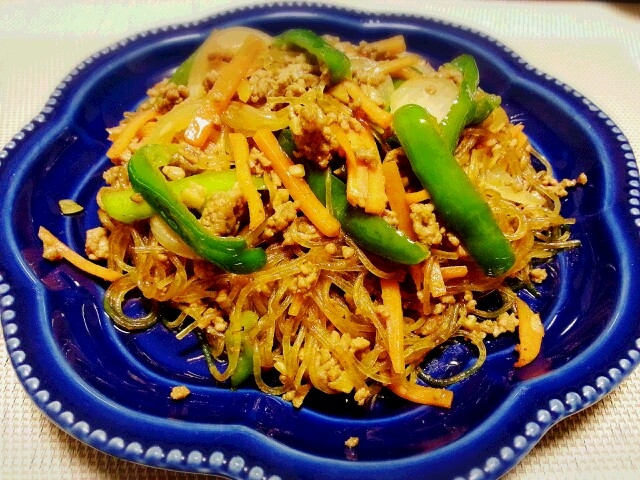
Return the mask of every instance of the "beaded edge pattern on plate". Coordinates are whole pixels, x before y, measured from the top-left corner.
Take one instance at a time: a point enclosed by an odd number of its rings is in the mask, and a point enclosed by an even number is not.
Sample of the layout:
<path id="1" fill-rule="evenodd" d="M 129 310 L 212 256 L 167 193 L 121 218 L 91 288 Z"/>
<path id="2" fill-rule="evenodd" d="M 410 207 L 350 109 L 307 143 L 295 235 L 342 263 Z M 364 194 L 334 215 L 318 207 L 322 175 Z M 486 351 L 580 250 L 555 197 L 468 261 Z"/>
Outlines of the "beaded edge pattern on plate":
<path id="1" fill-rule="evenodd" d="M 61 401 L 51 398 L 47 390 L 39 389 L 40 381 L 28 363 L 25 352 L 20 349 L 19 327 L 16 321 L 16 312 L 11 308 L 16 301 L 0 271 L 0 317 L 8 351 L 20 380 L 29 394 L 44 411 L 66 431 L 88 444 L 111 453 L 122 453 L 128 459 L 149 465 L 162 464 L 169 468 L 216 472 L 244 477 L 248 480 L 281 480 L 278 475 L 267 476 L 260 466 L 249 467 L 241 456 L 237 455 L 227 458 L 222 452 L 216 451 L 207 456 L 195 449 L 187 454 L 177 448 L 166 452 L 159 446 L 152 446 L 146 449 L 138 442 L 126 443 L 121 437 L 110 437 L 103 429 L 93 430 L 85 420 L 75 420 L 74 413 L 64 409 Z M 538 409 L 534 419 L 527 422 L 522 433 L 514 437 L 510 444 L 500 447 L 497 454 L 488 458 L 483 465 L 471 469 L 466 476 L 453 480 L 485 480 L 497 477 L 516 464 L 542 437 L 547 430 L 560 420 L 589 406 L 601 399 L 620 383 L 624 377 L 640 363 L 640 337 L 634 341 L 636 348 L 628 350 L 627 355 L 618 360 L 617 364 L 595 379 L 594 385 L 584 385 L 581 390 L 567 393 L 563 399 L 550 399 L 547 408 Z M 255 5 L 230 10 L 198 20 L 155 28 L 132 35 L 95 53 L 75 67 L 54 90 L 41 112 L 8 142 L 0 152 L 0 168 L 19 143 L 44 125 L 70 82 L 97 59 L 140 39 L 189 28 L 235 13 L 253 10 Z M 577 98 L 607 126 L 616 137 L 624 154 L 628 175 L 630 214 L 635 217 L 634 222 L 640 229 L 640 177 L 636 160 L 628 140 L 611 119 L 595 105 L 572 88 L 529 64 L 515 52 L 501 42 L 484 33 L 469 27 L 440 19 L 430 18 L 434 22 L 474 34 L 491 43 L 516 60 L 523 68 L 560 87 Z M 303 7 L 350 12 L 368 16 L 370 23 L 380 22 L 374 13 L 336 6 L 324 6 L 311 2 L 276 2 L 266 5 L 274 7 Z M 386 13 L 386 15 L 421 20 L 424 16 Z"/>

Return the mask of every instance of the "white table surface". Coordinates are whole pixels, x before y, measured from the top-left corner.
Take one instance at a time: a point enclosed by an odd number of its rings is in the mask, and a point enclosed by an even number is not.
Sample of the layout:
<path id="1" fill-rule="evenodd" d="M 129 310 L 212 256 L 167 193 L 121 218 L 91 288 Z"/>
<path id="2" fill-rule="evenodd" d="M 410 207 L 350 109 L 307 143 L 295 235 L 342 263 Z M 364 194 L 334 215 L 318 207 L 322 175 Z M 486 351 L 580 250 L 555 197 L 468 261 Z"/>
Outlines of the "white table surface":
<path id="1" fill-rule="evenodd" d="M 631 3 L 534 1 L 475 1 L 380 0 L 364 3 L 370 11 L 410 12 L 443 19 L 479 30 L 501 41 L 536 67 L 576 89 L 603 110 L 623 130 L 637 157 L 640 153 L 640 5 Z M 0 149 L 41 110 L 51 92 L 73 67 L 92 54 L 130 35 L 153 27 L 193 20 L 231 8 L 249 5 L 256 2 L 220 0 L 59 1 L 0 0 Z M 614 391 L 592 407 L 570 417 L 551 429 L 522 462 L 505 476 L 509 479 L 613 479 L 640 478 L 640 373 L 636 370 Z M 59 430 L 32 403 L 21 386 L 7 356 L 4 340 L 0 341 L 0 479 L 102 479 L 125 478 L 150 479 L 205 478 L 200 475 L 188 475 L 140 466 L 111 457 L 81 443 Z M 361 9 L 364 2 L 356 0 L 334 0 L 327 3 Z"/>

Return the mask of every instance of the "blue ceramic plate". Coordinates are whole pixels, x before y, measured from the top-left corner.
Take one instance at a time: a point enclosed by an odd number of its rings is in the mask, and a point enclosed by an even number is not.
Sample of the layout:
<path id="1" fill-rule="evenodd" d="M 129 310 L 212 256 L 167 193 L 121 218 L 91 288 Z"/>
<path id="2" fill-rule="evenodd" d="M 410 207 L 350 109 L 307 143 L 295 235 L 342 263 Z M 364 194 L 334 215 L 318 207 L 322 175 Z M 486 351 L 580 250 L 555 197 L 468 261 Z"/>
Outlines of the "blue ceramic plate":
<path id="1" fill-rule="evenodd" d="M 477 32 L 437 20 L 399 15 L 381 15 L 324 7 L 286 4 L 278 8 L 258 7 L 233 11 L 192 23 L 158 29 L 131 37 L 86 59 L 57 87 L 44 110 L 0 152 L 1 218 L 0 307 L 3 329 L 12 362 L 26 390 L 43 412 L 69 434 L 104 452 L 142 464 L 178 470 L 215 473 L 238 479 L 341 478 L 357 479 L 412 478 L 490 478 L 498 477 L 516 464 L 554 423 L 604 397 L 637 365 L 640 355 L 640 296 L 631 292 L 633 278 L 639 278 L 640 187 L 635 159 L 625 137 L 604 112 L 574 90 L 532 67 L 502 44 Z M 489 343 L 489 358 L 481 372 L 453 387 L 455 399 L 451 410 L 414 406 L 384 395 L 373 409 L 356 409 L 343 399 L 312 396 L 302 409 L 248 387 L 235 392 L 213 385 L 193 340 L 178 341 L 160 326 L 143 333 L 126 334 L 113 327 L 100 306 L 104 287 L 65 263 L 44 262 L 36 231 L 41 224 L 82 252 L 85 230 L 98 224 L 93 202 L 106 162 L 106 127 L 117 124 L 124 111 L 134 108 L 149 87 L 173 70 L 213 28 L 239 24 L 253 26 L 274 34 L 291 27 L 304 27 L 358 42 L 404 33 L 410 49 L 424 53 L 438 65 L 465 51 L 477 57 L 483 89 L 502 95 L 507 113 L 524 123 L 534 145 L 550 159 L 559 177 L 574 177 L 585 171 L 590 183 L 573 191 L 562 207 L 565 215 L 578 218 L 573 232 L 584 246 L 561 256 L 550 268 L 551 274 L 535 307 L 541 311 L 547 331 L 540 357 L 525 369 L 512 369 L 514 338 L 508 337 Z M 81 215 L 66 218 L 59 214 L 57 200 L 70 197 L 89 208 Z M 172 385 L 187 384 L 193 394 L 181 403 L 168 399 Z M 345 449 L 344 441 L 353 435 L 361 439 L 358 448 Z"/>

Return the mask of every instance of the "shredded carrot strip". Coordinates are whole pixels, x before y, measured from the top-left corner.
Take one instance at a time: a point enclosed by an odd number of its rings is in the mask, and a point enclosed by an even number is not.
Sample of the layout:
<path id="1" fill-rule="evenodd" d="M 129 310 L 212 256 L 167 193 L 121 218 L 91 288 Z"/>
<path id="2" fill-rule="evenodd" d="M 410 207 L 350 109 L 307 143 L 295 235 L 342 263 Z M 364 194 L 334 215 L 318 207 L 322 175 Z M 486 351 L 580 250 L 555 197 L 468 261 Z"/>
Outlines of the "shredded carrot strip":
<path id="1" fill-rule="evenodd" d="M 249 162 L 249 147 L 246 137 L 240 133 L 229 133 L 229 140 L 236 167 L 236 173 L 239 184 L 248 206 L 249 212 L 249 230 L 253 231 L 259 227 L 265 219 L 265 212 L 261 197 L 252 180 Z"/>
<path id="2" fill-rule="evenodd" d="M 350 96 L 358 103 L 360 107 L 372 121 L 384 129 L 388 128 L 391 124 L 393 120 L 393 114 L 387 111 L 382 108 L 368 96 L 365 94 L 359 86 L 351 82 L 345 82 L 344 84 Z"/>
<path id="3" fill-rule="evenodd" d="M 455 279 L 456 278 L 461 278 L 467 275 L 468 271 L 468 267 L 465 265 L 461 265 L 457 266 L 449 266 L 441 267 L 441 273 L 443 280 Z"/>
<path id="4" fill-rule="evenodd" d="M 412 227 L 412 221 L 410 217 L 410 210 L 409 205 L 406 200 L 406 194 L 400 173 L 397 164 L 391 160 L 382 164 L 383 173 L 385 178 L 385 189 L 391 210 L 395 213 L 398 220 L 398 226 L 399 230 L 412 239 L 417 238 Z"/>
<path id="5" fill-rule="evenodd" d="M 405 194 L 406 202 L 410 205 L 412 204 L 421 202 L 426 200 L 430 198 L 428 192 L 423 189 L 416 192 L 410 192 Z"/>
<path id="6" fill-rule="evenodd" d="M 87 273 L 111 282 L 121 277 L 121 273 L 98 265 L 81 256 L 61 241 L 45 228 L 40 226 L 38 236 L 43 243 L 45 250 L 45 258 L 49 258 L 60 257 L 64 259 L 81 270 Z"/>
<path id="7" fill-rule="evenodd" d="M 329 237 L 334 237 L 339 234 L 341 227 L 337 219 L 331 215 L 327 209 L 314 194 L 305 180 L 297 176 L 292 175 L 290 169 L 293 163 L 282 149 L 273 133 L 265 129 L 261 129 L 254 134 L 253 138 L 258 147 L 269 160 L 274 171 L 287 189 L 292 198 L 298 202 L 302 211 L 316 227 L 320 232 Z"/>
<path id="8" fill-rule="evenodd" d="M 206 93 L 207 102 L 202 106 L 185 131 L 185 139 L 190 145 L 202 147 L 213 129 L 216 117 L 223 112 L 229 102 L 235 94 L 241 82 L 249 73 L 259 55 L 264 51 L 265 43 L 260 38 L 250 35 L 231 60 L 220 69 L 219 75 L 210 91 Z"/>
<path id="9" fill-rule="evenodd" d="M 404 377 L 400 380 L 392 383 L 387 386 L 391 391 L 400 397 L 420 404 L 436 406 L 447 408 L 451 407 L 453 399 L 453 392 L 449 390 L 420 385 L 407 381 Z"/>
<path id="10" fill-rule="evenodd" d="M 411 67 L 419 62 L 420 58 L 417 54 L 407 54 L 396 59 L 378 62 L 378 64 L 381 68 L 383 73 L 388 74 L 392 74 L 397 71 L 407 67 Z"/>
<path id="11" fill-rule="evenodd" d="M 135 137 L 140 129 L 148 122 L 157 117 L 157 112 L 152 109 L 147 109 L 136 113 L 131 117 L 108 150 L 106 154 L 111 160 L 121 155 Z"/>
<path id="12" fill-rule="evenodd" d="M 519 344 L 515 347 L 519 354 L 519 360 L 513 365 L 517 367 L 522 367 L 532 362 L 538 355 L 540 351 L 543 337 L 544 337 L 544 327 L 541 321 L 539 314 L 534 313 L 528 305 L 520 298 L 516 296 L 516 309 L 519 321 Z"/>
<path id="13" fill-rule="evenodd" d="M 404 360 L 404 320 L 399 282 L 394 279 L 381 279 L 380 280 L 382 301 L 387 310 L 389 316 L 386 321 L 386 326 L 389 345 L 389 354 L 394 372 L 401 374 L 404 372 L 405 365 Z"/>

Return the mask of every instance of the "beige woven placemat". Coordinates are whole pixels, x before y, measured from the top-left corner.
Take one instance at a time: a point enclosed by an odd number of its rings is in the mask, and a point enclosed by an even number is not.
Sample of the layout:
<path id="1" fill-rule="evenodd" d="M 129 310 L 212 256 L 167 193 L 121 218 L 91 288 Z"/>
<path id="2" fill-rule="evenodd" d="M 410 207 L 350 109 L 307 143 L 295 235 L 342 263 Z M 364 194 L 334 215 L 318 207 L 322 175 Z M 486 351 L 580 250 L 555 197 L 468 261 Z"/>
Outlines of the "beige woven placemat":
<path id="1" fill-rule="evenodd" d="M 573 87 L 593 101 L 620 126 L 638 156 L 640 147 L 640 5 L 599 2 L 511 2 L 465 1 L 425 2 L 414 0 L 387 0 L 367 5 L 370 9 L 420 13 L 466 25 L 494 36 L 526 58 L 528 62 Z M 155 26 L 195 19 L 228 8 L 234 8 L 251 2 L 180 0 L 104 1 L 100 2 L 4 0 L 0 2 L 0 146 L 4 145 L 41 109 L 50 93 L 67 72 L 87 56 L 133 33 Z M 524 460 L 505 476 L 509 479 L 617 479 L 640 478 L 640 372 L 635 371 L 613 392 L 595 405 L 570 417 L 551 429 Z M 0 346 L 0 479 L 147 479 L 210 478 L 203 475 L 187 475 L 141 466 L 106 455 L 73 439 L 47 420 L 25 393 L 9 361 L 3 339 Z M 360 9 L 363 5 L 357 0 L 324 2 Z"/>

